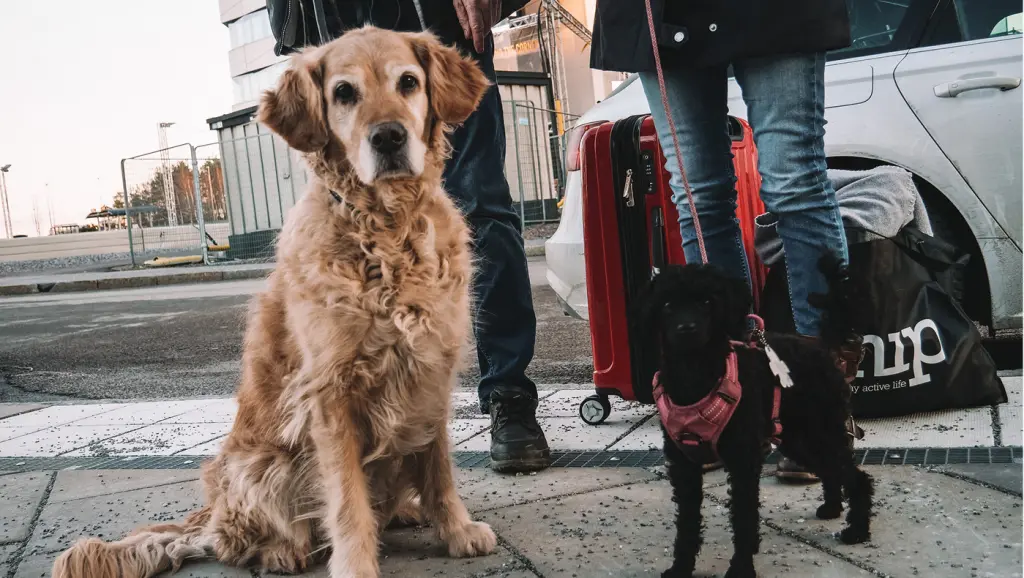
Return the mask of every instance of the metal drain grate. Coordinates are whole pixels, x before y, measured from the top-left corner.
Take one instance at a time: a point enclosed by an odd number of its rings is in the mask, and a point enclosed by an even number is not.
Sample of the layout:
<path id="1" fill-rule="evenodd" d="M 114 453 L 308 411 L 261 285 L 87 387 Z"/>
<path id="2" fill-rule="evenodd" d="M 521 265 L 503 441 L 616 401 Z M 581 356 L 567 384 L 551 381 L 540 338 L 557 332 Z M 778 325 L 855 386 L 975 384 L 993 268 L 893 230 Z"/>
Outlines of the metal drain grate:
<path id="1" fill-rule="evenodd" d="M 1020 464 L 1024 455 L 1021 447 L 982 447 L 978 448 L 917 448 L 895 449 L 863 449 L 855 451 L 855 458 L 861 465 L 911 465 L 918 466 L 976 464 Z M 7 472 L 79 469 L 84 470 L 111 470 L 198 469 L 209 456 L 177 456 L 96 457 L 12 457 L 0 458 L 0 471 Z M 642 451 L 552 451 L 552 467 L 579 468 L 641 468 L 659 466 L 665 461 L 661 450 Z M 458 468 L 489 468 L 490 461 L 488 452 L 453 452 L 453 461 Z M 770 464 L 776 464 L 780 456 L 774 451 L 765 461 Z"/>

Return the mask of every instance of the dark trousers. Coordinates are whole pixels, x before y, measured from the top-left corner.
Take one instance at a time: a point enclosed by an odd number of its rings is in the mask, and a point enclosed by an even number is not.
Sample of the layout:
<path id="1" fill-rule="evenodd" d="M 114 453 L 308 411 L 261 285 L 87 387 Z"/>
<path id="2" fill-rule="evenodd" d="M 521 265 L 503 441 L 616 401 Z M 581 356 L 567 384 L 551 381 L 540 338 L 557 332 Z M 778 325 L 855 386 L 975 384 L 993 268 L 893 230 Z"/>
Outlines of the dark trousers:
<path id="1" fill-rule="evenodd" d="M 524 373 L 533 358 L 536 334 L 536 321 L 519 214 L 515 211 L 505 172 L 506 140 L 503 113 L 493 62 L 493 44 L 489 39 L 484 54 L 475 53 L 471 42 L 463 38 L 451 0 L 421 0 L 429 28 L 444 42 L 473 57 L 493 84 L 474 113 L 450 136 L 454 151 L 445 169 L 445 188 L 465 215 L 472 230 L 476 271 L 474 279 L 475 316 L 474 327 L 481 378 L 478 387 L 481 411 L 489 412 L 489 396 L 496 386 L 520 390 L 536 398 L 536 386 Z M 370 4 L 361 20 L 368 20 L 378 26 L 397 30 L 418 31 L 421 27 L 411 0 L 378 0 Z"/>
<path id="2" fill-rule="evenodd" d="M 475 333 L 481 377 L 478 389 L 482 410 L 487 412 L 490 393 L 498 385 L 521 389 L 536 398 L 536 385 L 524 374 L 534 354 L 536 322 L 520 218 L 514 207 L 505 173 L 506 140 L 502 106 L 498 89 L 495 83 L 488 91 L 477 110 L 452 135 L 453 154 L 445 170 L 445 188 L 465 214 L 472 229 L 477 269 L 474 284 L 476 312 Z M 484 54 L 475 54 L 471 49 L 464 51 L 473 55 L 489 79 L 494 83 L 493 46 L 490 40 Z"/>

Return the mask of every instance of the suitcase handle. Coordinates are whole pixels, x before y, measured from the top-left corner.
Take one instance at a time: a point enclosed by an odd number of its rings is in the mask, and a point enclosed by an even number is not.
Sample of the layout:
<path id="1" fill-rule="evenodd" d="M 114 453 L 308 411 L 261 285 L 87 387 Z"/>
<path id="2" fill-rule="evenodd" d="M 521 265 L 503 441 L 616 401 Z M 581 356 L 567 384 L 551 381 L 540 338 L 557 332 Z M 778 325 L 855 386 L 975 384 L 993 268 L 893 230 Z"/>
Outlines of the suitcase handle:
<path id="1" fill-rule="evenodd" d="M 665 245 L 664 220 L 662 210 L 659 206 L 652 210 L 652 226 L 650 242 L 651 248 L 652 278 L 658 274 L 665 265 Z"/>
<path id="2" fill-rule="evenodd" d="M 730 115 L 727 119 L 727 132 L 731 140 L 735 142 L 741 142 L 744 138 L 744 129 L 741 123 L 735 118 Z"/>

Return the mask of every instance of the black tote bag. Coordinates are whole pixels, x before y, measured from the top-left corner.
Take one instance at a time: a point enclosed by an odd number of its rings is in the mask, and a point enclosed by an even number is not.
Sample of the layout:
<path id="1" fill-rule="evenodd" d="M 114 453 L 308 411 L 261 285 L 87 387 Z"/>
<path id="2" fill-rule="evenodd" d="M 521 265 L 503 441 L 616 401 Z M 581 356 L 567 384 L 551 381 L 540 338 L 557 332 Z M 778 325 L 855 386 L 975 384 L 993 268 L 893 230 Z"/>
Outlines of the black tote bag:
<path id="1" fill-rule="evenodd" d="M 855 317 L 864 324 L 858 328 L 865 336 L 866 355 L 852 389 L 852 412 L 855 417 L 870 418 L 906 415 L 913 413 L 1001 404 L 1008 399 L 991 357 L 983 347 L 981 334 L 957 303 L 963 287 L 957 286 L 958 270 L 966 266 L 968 257 L 949 244 L 908 227 L 893 238 L 854 241 L 865 236 L 863 232 L 848 229 L 850 272 L 858 289 Z M 784 264 L 772 266 L 761 300 L 761 314 L 770 330 L 787 332 L 794 331 Z"/>

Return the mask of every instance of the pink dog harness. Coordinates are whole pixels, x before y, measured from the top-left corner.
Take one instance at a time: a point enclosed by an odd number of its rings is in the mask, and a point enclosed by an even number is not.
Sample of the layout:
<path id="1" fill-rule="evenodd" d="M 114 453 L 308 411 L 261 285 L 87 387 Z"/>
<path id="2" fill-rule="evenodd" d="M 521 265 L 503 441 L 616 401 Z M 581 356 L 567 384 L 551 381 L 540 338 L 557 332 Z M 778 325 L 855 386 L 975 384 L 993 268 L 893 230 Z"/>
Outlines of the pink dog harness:
<path id="1" fill-rule="evenodd" d="M 757 347 L 757 340 L 751 343 L 732 342 L 732 349 L 727 357 L 725 374 L 714 389 L 704 398 L 692 405 L 682 406 L 674 404 L 664 390 L 660 380 L 660 372 L 654 374 L 653 393 L 663 426 L 675 443 L 691 461 L 700 464 L 710 464 L 718 461 L 718 441 L 733 415 L 742 395 L 742 388 L 738 378 L 738 367 L 736 347 Z M 779 418 L 782 386 L 776 382 L 773 393 L 771 442 L 779 446 L 782 427 Z"/>

